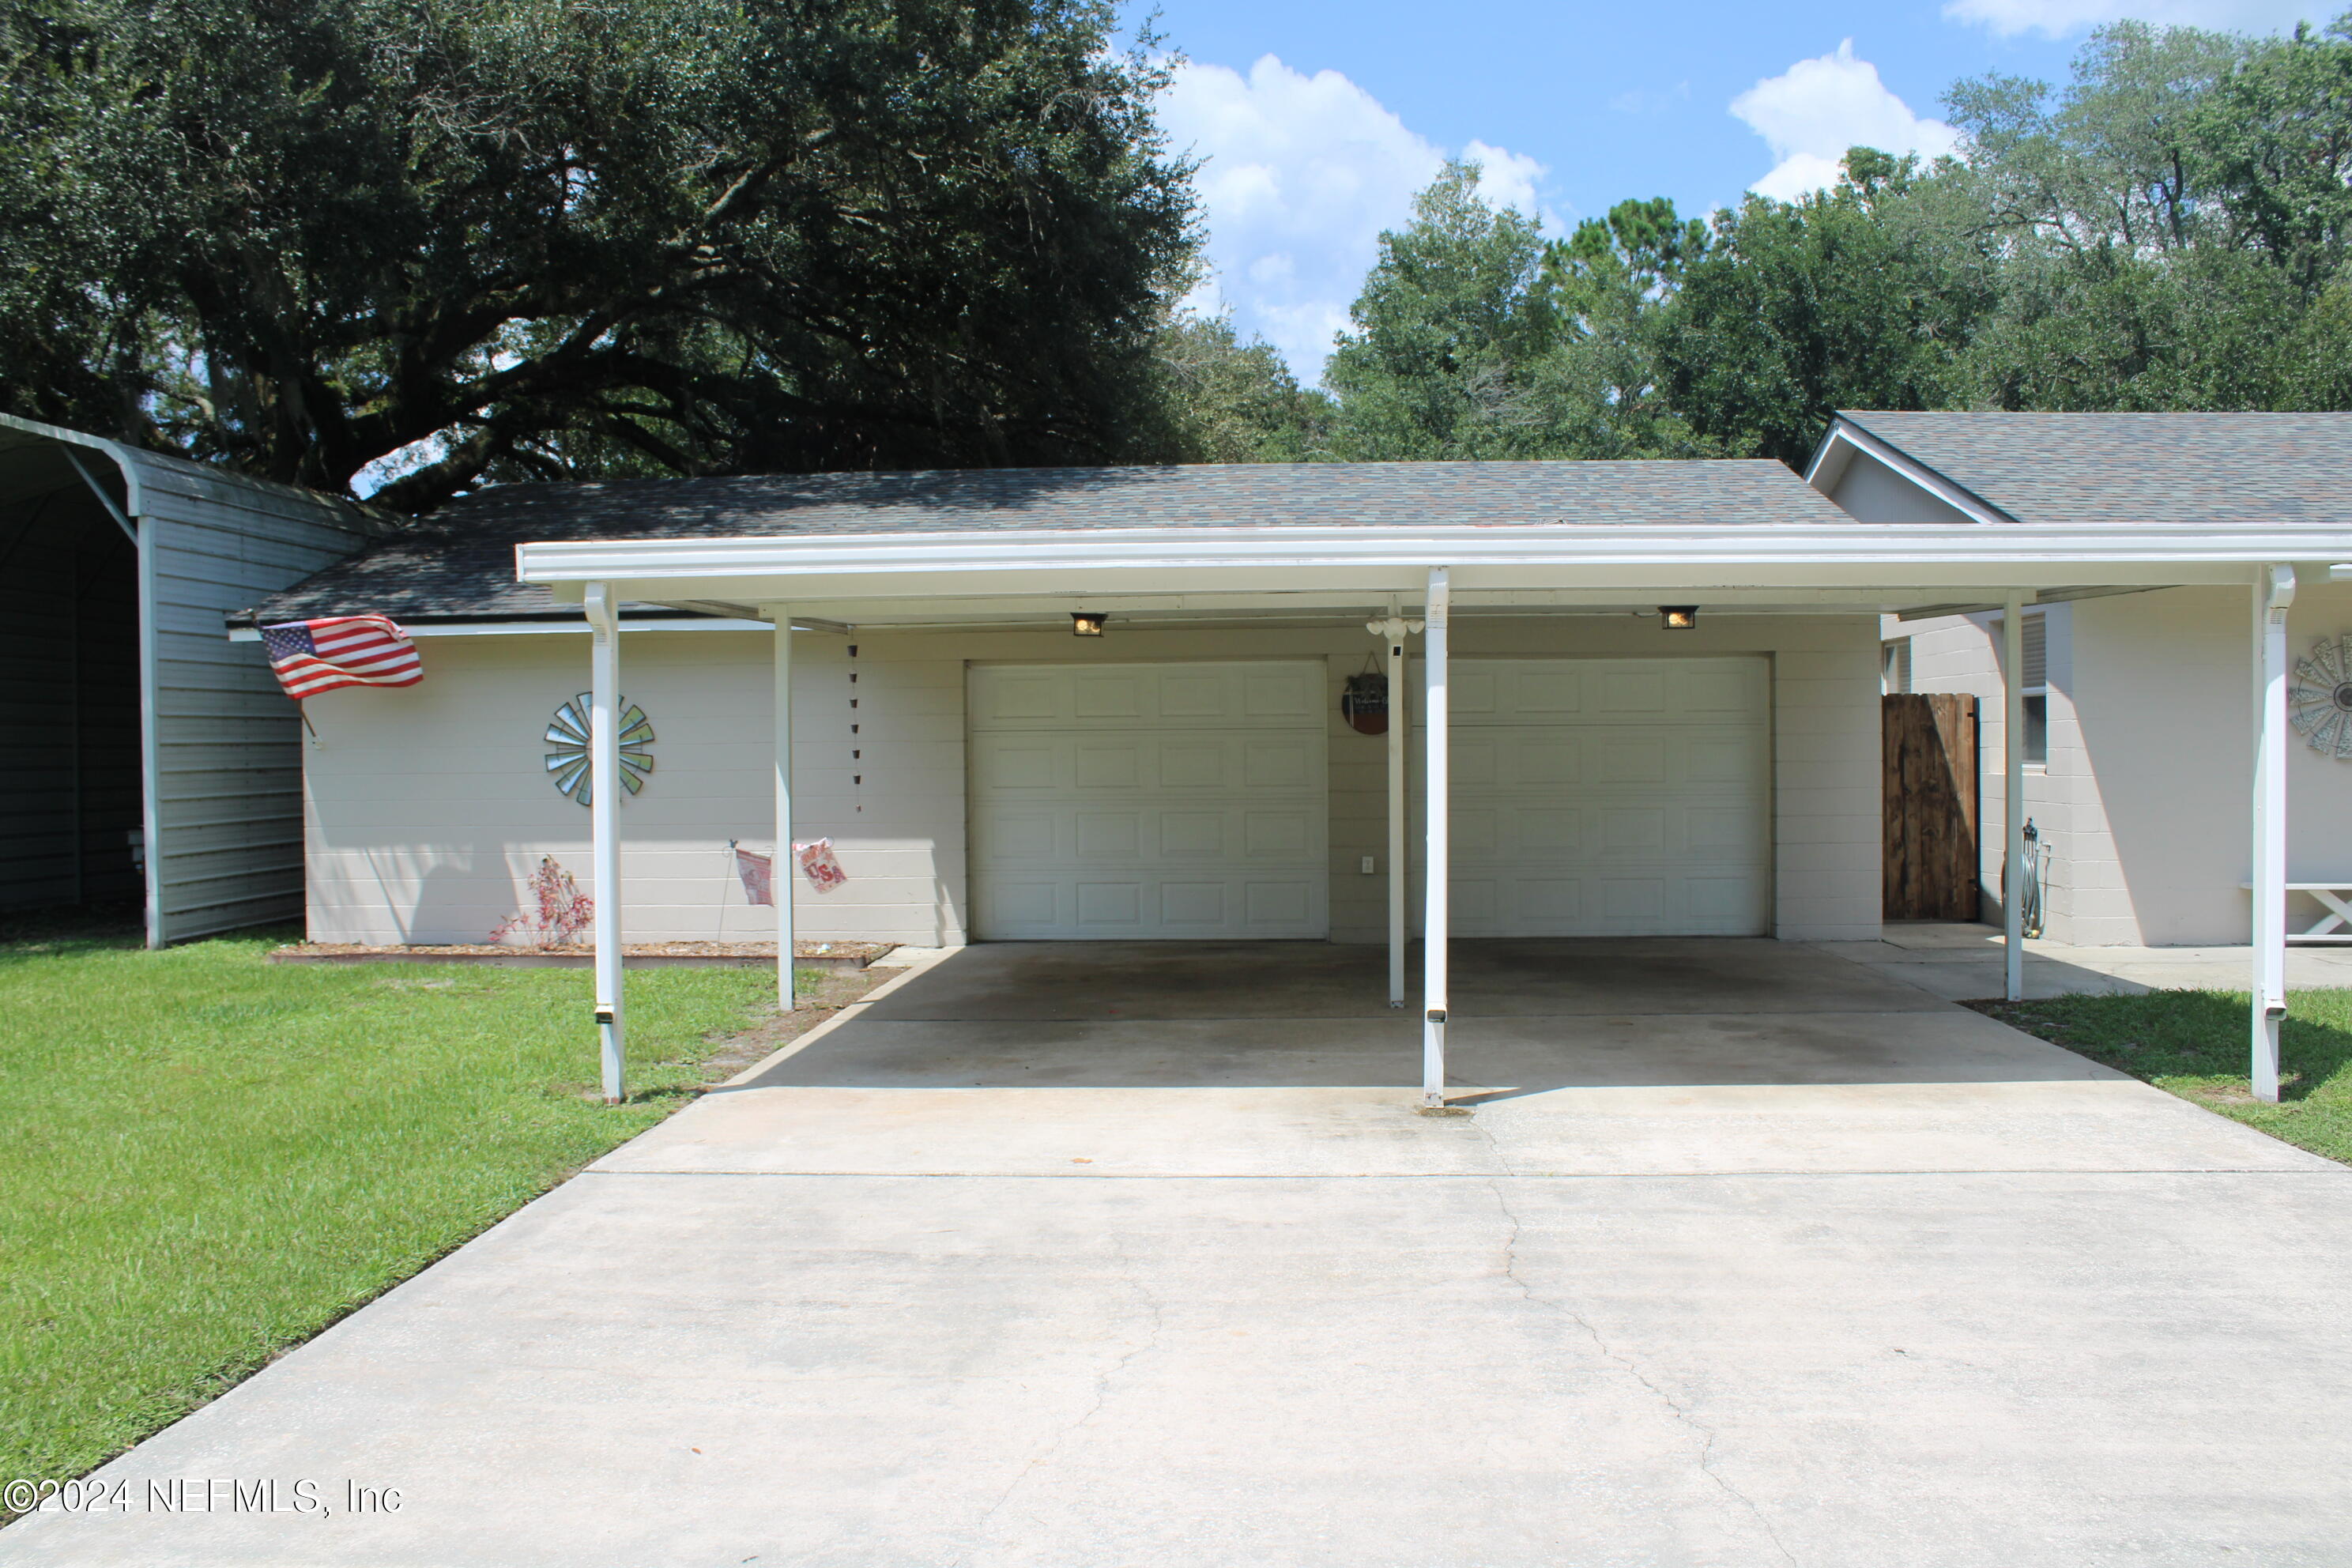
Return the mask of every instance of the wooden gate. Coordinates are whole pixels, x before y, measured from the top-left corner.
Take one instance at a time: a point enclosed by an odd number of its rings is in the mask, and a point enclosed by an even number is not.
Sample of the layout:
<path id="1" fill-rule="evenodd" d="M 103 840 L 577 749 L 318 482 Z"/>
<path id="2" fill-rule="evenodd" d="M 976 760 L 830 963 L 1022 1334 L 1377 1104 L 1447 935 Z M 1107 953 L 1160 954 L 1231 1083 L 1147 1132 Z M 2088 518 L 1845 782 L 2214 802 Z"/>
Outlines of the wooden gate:
<path id="1" fill-rule="evenodd" d="M 1977 921 L 1979 917 L 1978 699 L 1965 694 L 1897 694 L 1882 698 L 1884 792 L 1884 917 L 1889 920 Z"/>

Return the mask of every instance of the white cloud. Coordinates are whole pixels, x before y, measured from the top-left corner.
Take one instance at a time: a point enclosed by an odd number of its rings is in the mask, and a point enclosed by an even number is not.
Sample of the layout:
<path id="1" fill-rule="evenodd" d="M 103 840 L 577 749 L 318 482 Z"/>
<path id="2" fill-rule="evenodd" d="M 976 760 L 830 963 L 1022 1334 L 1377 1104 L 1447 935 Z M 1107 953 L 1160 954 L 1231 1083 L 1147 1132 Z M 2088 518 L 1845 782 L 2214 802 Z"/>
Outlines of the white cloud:
<path id="1" fill-rule="evenodd" d="M 1438 174 L 1447 151 L 1416 133 L 1360 86 L 1335 70 L 1304 75 L 1268 54 L 1244 74 L 1224 66 L 1182 64 L 1159 110 L 1174 148 L 1203 160 L 1195 183 L 1204 204 L 1211 275 L 1192 302 L 1208 311 L 1229 306 L 1243 334 L 1260 333 L 1277 347 L 1303 383 L 1314 384 L 1377 252 L 1378 234 L 1409 220 L 1412 196 Z M 1558 225 L 1541 205 L 1538 189 L 1546 167 L 1529 157 L 1473 140 L 1458 155 L 1478 165 L 1488 198 Z"/>
<path id="2" fill-rule="evenodd" d="M 1917 116 L 1883 83 L 1874 64 L 1855 58 L 1849 38 L 1832 54 L 1799 61 L 1780 76 L 1763 79 L 1731 102 L 1728 110 L 1766 139 L 1776 165 L 1748 187 L 1759 194 L 1784 200 L 1834 184 L 1841 159 L 1853 145 L 1866 145 L 1894 153 L 1918 153 L 1930 158 L 1955 150 L 1958 136 L 1948 124 Z"/>
<path id="3" fill-rule="evenodd" d="M 2297 20 L 2323 23 L 2330 13 L 2328 7 L 2291 0 L 1948 0 L 1942 13 L 1949 20 L 1982 25 L 2003 37 L 2033 31 L 2055 38 L 2128 17 L 2155 24 L 2261 33 L 2290 30 Z"/>
<path id="4" fill-rule="evenodd" d="M 1537 184 L 1549 171 L 1546 166 L 1531 156 L 1517 154 L 1475 139 L 1463 149 L 1462 158 L 1480 170 L 1480 190 L 1489 203 L 1499 208 L 1513 208 L 1532 218 L 1546 222 L 1547 215 L 1537 194 Z M 1559 226 L 1555 219 L 1549 226 Z"/>

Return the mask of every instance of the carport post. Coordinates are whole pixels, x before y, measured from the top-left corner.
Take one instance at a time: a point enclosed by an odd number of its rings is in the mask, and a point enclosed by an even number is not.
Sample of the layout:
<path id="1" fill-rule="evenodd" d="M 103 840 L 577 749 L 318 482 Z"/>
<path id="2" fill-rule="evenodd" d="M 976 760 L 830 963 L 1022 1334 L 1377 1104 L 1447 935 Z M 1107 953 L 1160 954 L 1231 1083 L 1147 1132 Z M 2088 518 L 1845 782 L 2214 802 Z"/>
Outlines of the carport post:
<path id="1" fill-rule="evenodd" d="M 1390 1005 L 1402 1008 L 1405 1004 L 1408 933 L 1407 765 L 1408 715 L 1404 682 L 1407 667 L 1404 642 L 1407 628 L 1399 605 L 1392 595 L 1385 626 L 1388 705 L 1387 763 L 1387 840 Z"/>
<path id="2" fill-rule="evenodd" d="M 1445 1043 L 1448 1000 L 1448 887 L 1450 879 L 1450 822 L 1448 665 L 1449 571 L 1443 566 L 1429 569 L 1425 616 L 1425 780 L 1424 1047 L 1423 1106 L 1435 1109 L 1444 1105 Z"/>
<path id="3" fill-rule="evenodd" d="M 792 1012 L 795 1005 L 793 971 L 794 945 L 793 895 L 798 882 L 798 869 L 793 849 L 791 655 L 792 651 L 792 621 L 788 608 L 773 606 L 773 732 L 776 846 L 771 869 L 771 893 L 776 920 L 778 1005 L 782 1012 Z"/>
<path id="4" fill-rule="evenodd" d="M 2252 814 L 2252 928 L 2254 964 L 2252 1002 L 2251 1094 L 2258 1100 L 2276 1102 L 2280 1096 L 2280 1034 L 2285 1014 L 2284 921 L 2287 801 L 2287 612 L 2295 595 L 2296 576 L 2289 564 L 2265 566 L 2255 592 L 2255 746 Z"/>
<path id="5" fill-rule="evenodd" d="M 592 668 L 590 723 L 592 863 L 595 887 L 593 914 L 595 1017 L 600 1037 L 604 1095 L 607 1103 L 620 1103 L 625 1095 L 622 927 L 623 906 L 618 828 L 620 797 L 618 701 L 619 678 L 617 605 L 608 584 L 592 581 L 584 588 L 584 610 L 592 629 Z"/>
<path id="6" fill-rule="evenodd" d="M 2012 594 L 2007 599 L 2003 622 L 2004 768 L 2004 850 L 2002 889 L 2004 924 L 2004 995 L 2010 1002 L 2023 1000 L 2023 785 L 2024 731 L 2022 679 L 2023 637 L 2023 604 L 2021 595 Z"/>

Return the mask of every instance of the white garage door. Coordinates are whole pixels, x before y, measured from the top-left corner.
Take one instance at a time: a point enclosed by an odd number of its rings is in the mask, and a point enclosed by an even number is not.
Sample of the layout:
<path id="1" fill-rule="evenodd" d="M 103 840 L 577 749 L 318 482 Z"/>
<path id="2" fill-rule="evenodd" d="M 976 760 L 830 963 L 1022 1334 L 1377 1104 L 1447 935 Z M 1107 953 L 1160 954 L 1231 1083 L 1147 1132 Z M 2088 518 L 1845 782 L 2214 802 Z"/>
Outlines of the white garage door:
<path id="1" fill-rule="evenodd" d="M 1756 935 L 1769 931 L 1770 885 L 1769 679 L 1762 658 L 1641 660 L 1456 660 L 1452 663 L 1452 927 L 1456 935 Z M 1415 723 L 1414 780 L 1425 731 Z M 1420 866 L 1416 865 L 1413 909 L 1421 910 Z"/>
<path id="2" fill-rule="evenodd" d="M 969 805 L 976 934 L 994 939 L 1320 938 L 1328 933 L 1325 667 L 1320 661 L 1104 666 L 976 666 L 970 673 Z"/>

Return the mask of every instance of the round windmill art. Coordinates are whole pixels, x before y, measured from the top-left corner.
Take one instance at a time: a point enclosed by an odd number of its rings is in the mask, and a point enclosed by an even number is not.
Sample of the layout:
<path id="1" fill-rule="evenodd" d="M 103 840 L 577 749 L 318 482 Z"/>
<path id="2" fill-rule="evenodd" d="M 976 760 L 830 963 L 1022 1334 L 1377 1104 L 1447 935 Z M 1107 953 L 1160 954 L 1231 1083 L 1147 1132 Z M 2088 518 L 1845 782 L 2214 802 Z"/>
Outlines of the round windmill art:
<path id="1" fill-rule="evenodd" d="M 2336 640 L 2316 642 L 2309 657 L 2296 660 L 2294 683 L 2290 691 L 2291 722 L 2315 751 L 2341 759 L 2352 759 L 2352 636 Z"/>
<path id="2" fill-rule="evenodd" d="M 545 754 L 544 766 L 555 788 L 584 806 L 592 804 L 592 763 L 590 749 L 592 694 L 583 692 L 556 710 L 543 739 L 558 748 Z M 627 795 L 638 794 L 655 765 L 650 749 L 656 737 L 643 710 L 621 698 L 619 704 L 619 773 Z"/>

